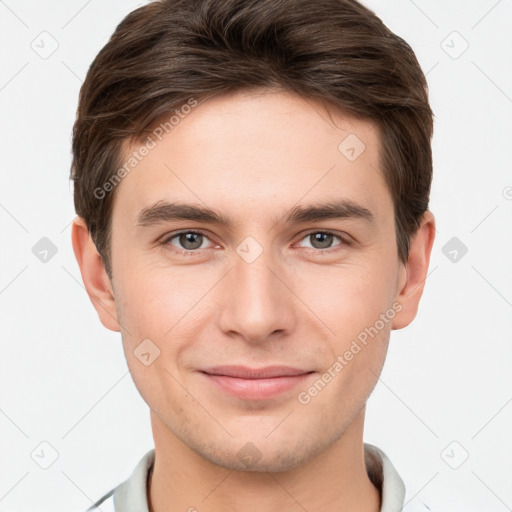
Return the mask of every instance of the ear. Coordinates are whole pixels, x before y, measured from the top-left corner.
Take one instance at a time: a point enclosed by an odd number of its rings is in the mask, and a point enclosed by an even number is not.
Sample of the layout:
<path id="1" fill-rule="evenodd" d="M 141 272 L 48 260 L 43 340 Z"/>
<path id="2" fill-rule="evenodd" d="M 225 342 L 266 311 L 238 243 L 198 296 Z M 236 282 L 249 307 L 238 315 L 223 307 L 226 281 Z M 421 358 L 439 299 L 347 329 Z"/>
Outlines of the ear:
<path id="1" fill-rule="evenodd" d="M 401 304 L 402 308 L 395 316 L 392 323 L 392 329 L 400 329 L 410 324 L 416 316 L 420 299 L 423 293 L 424 286 L 428 270 L 431 252 L 435 236 L 435 219 L 431 212 L 427 210 L 423 216 L 419 228 L 411 240 L 408 260 L 406 265 L 401 264 L 397 300 Z"/>
<path id="2" fill-rule="evenodd" d="M 101 322 L 108 329 L 119 332 L 120 329 L 118 321 L 114 295 L 110 280 L 106 272 L 104 264 L 89 233 L 88 229 L 84 220 L 80 217 L 76 217 L 72 225 L 72 243 L 75 256 L 79 266 L 83 282 L 90 299 L 97 312 Z"/>

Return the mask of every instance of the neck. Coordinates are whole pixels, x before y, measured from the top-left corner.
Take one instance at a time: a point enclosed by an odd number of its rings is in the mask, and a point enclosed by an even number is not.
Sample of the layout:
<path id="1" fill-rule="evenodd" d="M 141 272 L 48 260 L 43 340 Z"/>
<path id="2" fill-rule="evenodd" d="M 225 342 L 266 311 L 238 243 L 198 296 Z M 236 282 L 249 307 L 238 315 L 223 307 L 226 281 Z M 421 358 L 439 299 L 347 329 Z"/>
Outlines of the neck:
<path id="1" fill-rule="evenodd" d="M 224 468 L 202 457 L 180 441 L 152 410 L 151 417 L 155 447 L 155 461 L 148 482 L 148 503 L 150 512 L 170 512 L 193 511 L 223 512 L 230 510 L 281 512 L 300 510 L 321 510 L 327 512 L 379 512 L 381 504 L 380 493 L 371 481 L 366 470 L 362 437 L 364 414 L 364 407 L 341 437 L 319 455 L 288 471 L 272 472 L 238 471 Z"/>

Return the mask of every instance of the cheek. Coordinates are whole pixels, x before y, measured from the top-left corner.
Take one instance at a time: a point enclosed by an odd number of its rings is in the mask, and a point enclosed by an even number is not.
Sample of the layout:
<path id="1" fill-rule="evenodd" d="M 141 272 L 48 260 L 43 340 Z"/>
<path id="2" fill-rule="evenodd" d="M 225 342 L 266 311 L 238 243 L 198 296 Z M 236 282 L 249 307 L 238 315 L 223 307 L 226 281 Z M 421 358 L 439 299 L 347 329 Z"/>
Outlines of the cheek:
<path id="1" fill-rule="evenodd" d="M 210 303 L 211 298 L 208 292 L 213 288 L 219 277 L 211 268 L 192 266 L 172 266 L 168 264 L 145 262 L 141 260 L 125 260 L 118 268 L 118 284 L 116 288 L 116 302 L 120 318 L 125 329 L 124 338 L 127 345 L 134 346 L 146 338 L 152 339 L 164 355 L 170 356 L 169 351 L 177 352 L 184 349 L 192 340 L 197 339 L 200 330 L 215 309 Z"/>
<path id="2" fill-rule="evenodd" d="M 372 267 L 366 264 L 348 264 L 341 267 L 312 267 L 309 271 L 307 278 L 297 273 L 297 293 L 307 305 L 330 329 L 332 335 L 342 344 L 350 340 L 367 327 L 372 326 L 392 305 L 391 299 L 393 295 L 393 271 L 385 271 L 376 265 Z"/>
<path id="3" fill-rule="evenodd" d="M 167 330 L 172 326 L 173 311 L 179 310 L 186 294 L 178 272 L 174 270 L 162 268 L 155 268 L 139 260 L 125 258 L 116 269 L 117 271 L 116 301 L 123 314 L 127 329 L 131 331 L 151 328 L 153 334 L 162 330 L 164 324 L 168 325 Z"/>
<path id="4" fill-rule="evenodd" d="M 118 310 L 122 318 L 123 326 L 130 336 L 134 338 L 146 337 L 151 338 L 163 331 L 166 316 L 161 314 L 172 306 L 172 294 L 163 297 L 155 287 L 157 283 L 153 283 L 150 277 L 138 276 L 136 272 L 132 272 L 129 278 L 125 278 L 116 290 L 117 294 L 116 299 Z M 166 304 L 168 300 L 171 304 Z"/>

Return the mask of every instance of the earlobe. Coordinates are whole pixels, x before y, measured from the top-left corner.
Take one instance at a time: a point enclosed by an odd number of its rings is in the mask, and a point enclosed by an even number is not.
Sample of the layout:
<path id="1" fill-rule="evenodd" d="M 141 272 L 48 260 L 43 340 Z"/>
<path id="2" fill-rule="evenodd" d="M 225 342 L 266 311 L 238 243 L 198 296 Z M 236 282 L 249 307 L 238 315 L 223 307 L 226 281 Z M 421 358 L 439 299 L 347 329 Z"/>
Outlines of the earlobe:
<path id="1" fill-rule="evenodd" d="M 401 267 L 400 272 L 400 279 L 397 300 L 401 304 L 402 308 L 392 321 L 392 329 L 396 330 L 405 327 L 411 323 L 417 314 L 418 307 L 423 291 L 428 272 L 430 258 L 435 236 L 435 219 L 431 212 L 427 210 L 423 216 L 419 228 L 411 240 L 408 260 L 406 265 Z"/>
<path id="2" fill-rule="evenodd" d="M 117 313 L 114 295 L 110 280 L 106 272 L 104 264 L 91 237 L 85 222 L 82 217 L 76 217 L 72 225 L 72 243 L 75 256 L 79 266 L 83 282 L 89 297 L 98 314 L 100 320 L 104 326 L 113 331 L 119 332 L 120 329 L 117 317 Z"/>

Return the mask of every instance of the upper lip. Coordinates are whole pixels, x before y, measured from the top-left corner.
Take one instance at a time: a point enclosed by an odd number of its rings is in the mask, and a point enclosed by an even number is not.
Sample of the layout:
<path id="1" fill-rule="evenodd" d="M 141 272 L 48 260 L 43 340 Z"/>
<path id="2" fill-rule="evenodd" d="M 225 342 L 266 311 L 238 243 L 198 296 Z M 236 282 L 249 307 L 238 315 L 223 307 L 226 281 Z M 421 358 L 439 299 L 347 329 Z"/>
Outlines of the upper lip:
<path id="1" fill-rule="evenodd" d="M 309 373 L 312 371 L 292 367 L 275 365 L 259 368 L 252 368 L 244 366 L 224 365 L 226 366 L 220 366 L 212 367 L 201 370 L 204 373 L 212 375 L 220 375 L 238 378 L 253 379 L 269 378 L 287 376 L 294 376 Z"/>

